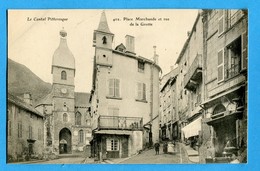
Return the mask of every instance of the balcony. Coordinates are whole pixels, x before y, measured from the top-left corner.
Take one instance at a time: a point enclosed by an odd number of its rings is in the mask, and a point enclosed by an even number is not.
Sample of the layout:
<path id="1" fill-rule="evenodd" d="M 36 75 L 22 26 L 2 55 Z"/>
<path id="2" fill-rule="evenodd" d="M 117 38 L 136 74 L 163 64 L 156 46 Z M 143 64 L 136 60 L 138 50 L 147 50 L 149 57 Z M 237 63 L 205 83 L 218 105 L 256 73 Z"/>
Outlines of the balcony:
<path id="1" fill-rule="evenodd" d="M 195 91 L 197 87 L 202 80 L 202 55 L 198 54 L 191 65 L 188 71 L 184 77 L 184 87 L 189 90 L 194 91 Z"/>
<path id="2" fill-rule="evenodd" d="M 105 129 L 122 130 L 142 130 L 143 126 L 143 118 L 139 117 L 132 117 L 114 116 L 99 116 L 98 121 L 98 129 Z"/>

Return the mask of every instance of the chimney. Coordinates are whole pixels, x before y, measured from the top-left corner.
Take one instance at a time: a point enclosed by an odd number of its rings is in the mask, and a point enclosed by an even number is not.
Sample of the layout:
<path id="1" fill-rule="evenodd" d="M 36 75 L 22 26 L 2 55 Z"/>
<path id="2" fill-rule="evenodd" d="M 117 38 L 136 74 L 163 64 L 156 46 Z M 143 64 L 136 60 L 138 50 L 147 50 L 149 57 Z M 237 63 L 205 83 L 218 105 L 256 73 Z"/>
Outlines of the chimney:
<path id="1" fill-rule="evenodd" d="M 32 98 L 30 93 L 24 93 L 23 98 L 24 102 L 32 106 Z"/>
<path id="2" fill-rule="evenodd" d="M 153 59 L 154 63 L 158 65 L 158 60 L 159 56 L 156 52 L 156 46 L 153 46 L 154 50 L 154 55 Z"/>
<path id="3" fill-rule="evenodd" d="M 131 53 L 135 55 L 135 40 L 133 39 L 136 39 L 132 36 L 128 35 L 125 36 L 126 46 L 126 53 Z"/>

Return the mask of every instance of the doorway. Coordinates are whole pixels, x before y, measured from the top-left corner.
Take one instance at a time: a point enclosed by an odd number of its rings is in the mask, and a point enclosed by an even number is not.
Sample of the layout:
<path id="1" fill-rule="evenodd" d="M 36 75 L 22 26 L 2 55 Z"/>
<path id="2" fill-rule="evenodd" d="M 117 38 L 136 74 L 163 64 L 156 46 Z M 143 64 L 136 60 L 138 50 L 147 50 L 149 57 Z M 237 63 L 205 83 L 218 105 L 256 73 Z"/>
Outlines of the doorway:
<path id="1" fill-rule="evenodd" d="M 68 128 L 64 128 L 60 131 L 59 136 L 59 153 L 62 154 L 66 154 L 71 153 L 71 133 L 69 129 Z"/>

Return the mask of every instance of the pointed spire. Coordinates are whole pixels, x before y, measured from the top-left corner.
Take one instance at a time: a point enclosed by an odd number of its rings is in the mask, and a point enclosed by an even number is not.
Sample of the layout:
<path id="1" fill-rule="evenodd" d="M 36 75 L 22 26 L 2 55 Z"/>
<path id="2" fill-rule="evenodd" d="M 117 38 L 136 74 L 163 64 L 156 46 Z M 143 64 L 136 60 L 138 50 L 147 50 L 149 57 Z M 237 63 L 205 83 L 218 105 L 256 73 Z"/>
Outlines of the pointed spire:
<path id="1" fill-rule="evenodd" d="M 100 31 L 108 33 L 111 33 L 108 26 L 105 12 L 103 9 L 101 16 L 98 28 L 97 30 Z"/>

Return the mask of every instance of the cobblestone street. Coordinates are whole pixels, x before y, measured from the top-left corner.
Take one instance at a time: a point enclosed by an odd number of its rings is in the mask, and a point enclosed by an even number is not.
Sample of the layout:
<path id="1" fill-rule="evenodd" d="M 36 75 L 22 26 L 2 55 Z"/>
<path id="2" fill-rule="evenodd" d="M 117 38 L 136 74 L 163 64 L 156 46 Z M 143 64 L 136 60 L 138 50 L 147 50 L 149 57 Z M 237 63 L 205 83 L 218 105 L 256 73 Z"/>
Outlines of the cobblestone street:
<path id="1" fill-rule="evenodd" d="M 111 160 L 111 163 L 120 164 L 173 164 L 186 163 L 190 163 L 187 155 L 183 148 L 180 148 L 179 145 L 176 145 L 176 152 L 172 154 L 164 154 L 163 151 L 162 144 L 161 146 L 159 155 L 155 155 L 155 151 L 156 150 L 152 149 L 145 151 L 144 150 L 141 154 L 134 156 L 133 157 L 121 160 L 121 161 L 118 159 Z"/>

